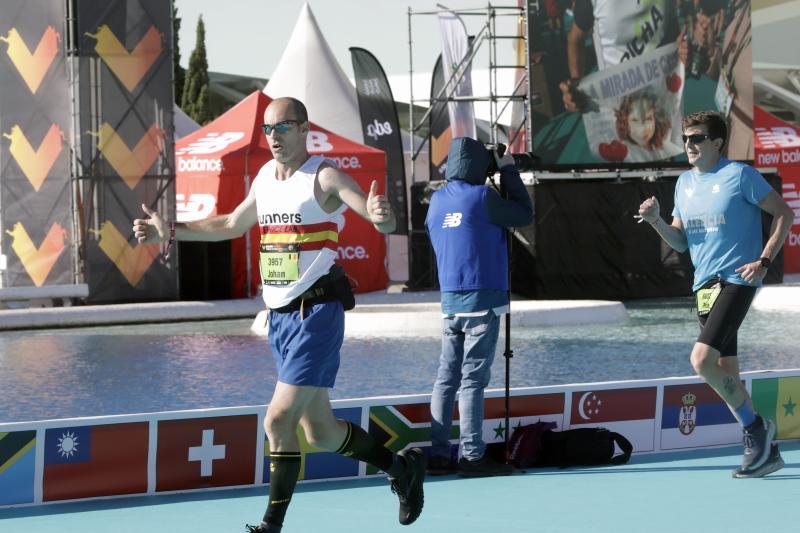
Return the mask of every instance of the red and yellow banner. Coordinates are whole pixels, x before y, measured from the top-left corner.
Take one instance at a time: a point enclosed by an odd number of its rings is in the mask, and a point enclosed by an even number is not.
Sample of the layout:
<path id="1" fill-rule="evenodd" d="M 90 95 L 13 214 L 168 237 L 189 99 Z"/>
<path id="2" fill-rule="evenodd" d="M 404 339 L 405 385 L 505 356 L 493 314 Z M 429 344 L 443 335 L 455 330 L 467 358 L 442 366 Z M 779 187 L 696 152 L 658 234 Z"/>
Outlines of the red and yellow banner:
<path id="1" fill-rule="evenodd" d="M 32 53 L 16 28 L 11 28 L 5 37 L 0 36 L 0 41 L 8 43 L 7 54 L 32 93 L 36 94 L 46 74 L 59 52 L 60 35 L 52 26 L 48 26 L 44 31 L 34 51 Z"/>
<path id="2" fill-rule="evenodd" d="M 2 133 L 3 137 L 10 140 L 9 152 L 15 160 L 22 171 L 35 190 L 38 192 L 56 160 L 61 153 L 64 140 L 64 134 L 57 124 L 52 124 L 38 147 L 34 149 L 20 125 L 16 124 L 11 129 L 10 133 Z"/>

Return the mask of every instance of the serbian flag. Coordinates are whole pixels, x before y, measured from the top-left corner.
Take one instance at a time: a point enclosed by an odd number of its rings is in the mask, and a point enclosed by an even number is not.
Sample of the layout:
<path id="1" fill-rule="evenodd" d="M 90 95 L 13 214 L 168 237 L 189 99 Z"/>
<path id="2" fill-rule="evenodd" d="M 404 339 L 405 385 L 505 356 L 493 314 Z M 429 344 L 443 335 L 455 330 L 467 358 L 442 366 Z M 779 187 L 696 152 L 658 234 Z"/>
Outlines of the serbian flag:
<path id="1" fill-rule="evenodd" d="M 61 500 L 104 496 L 143 493 L 147 490 L 148 422 L 79 426 L 47 429 L 45 435 L 43 490 L 43 501 Z"/>
<path id="2" fill-rule="evenodd" d="M 596 389 L 573 392 L 569 429 L 584 427 L 602 427 L 621 434 L 632 443 L 634 452 L 654 450 L 655 411 L 657 391 L 656 386 L 624 389 Z"/>
<path id="3" fill-rule="evenodd" d="M 158 438 L 156 460 L 156 491 L 166 491 L 253 484 L 255 480 L 256 451 L 259 426 L 257 416 L 253 414 L 189 419 L 158 421 Z"/>
<path id="4" fill-rule="evenodd" d="M 661 431 L 661 449 L 665 450 L 740 443 L 742 437 L 741 427 L 725 403 L 711 387 L 704 383 L 665 386 L 662 412 Z"/>

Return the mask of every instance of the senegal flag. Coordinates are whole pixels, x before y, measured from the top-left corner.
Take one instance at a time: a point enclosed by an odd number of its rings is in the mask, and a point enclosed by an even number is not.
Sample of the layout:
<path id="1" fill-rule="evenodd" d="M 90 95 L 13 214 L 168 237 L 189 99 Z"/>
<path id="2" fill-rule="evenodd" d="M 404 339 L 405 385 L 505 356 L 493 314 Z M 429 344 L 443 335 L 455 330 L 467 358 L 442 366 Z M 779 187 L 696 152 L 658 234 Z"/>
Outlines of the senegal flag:
<path id="1" fill-rule="evenodd" d="M 752 397 L 755 410 L 760 414 L 775 421 L 777 425 L 777 439 L 795 439 L 800 438 L 800 376 L 796 377 L 788 377 L 761 379 L 754 379 L 752 387 Z"/>

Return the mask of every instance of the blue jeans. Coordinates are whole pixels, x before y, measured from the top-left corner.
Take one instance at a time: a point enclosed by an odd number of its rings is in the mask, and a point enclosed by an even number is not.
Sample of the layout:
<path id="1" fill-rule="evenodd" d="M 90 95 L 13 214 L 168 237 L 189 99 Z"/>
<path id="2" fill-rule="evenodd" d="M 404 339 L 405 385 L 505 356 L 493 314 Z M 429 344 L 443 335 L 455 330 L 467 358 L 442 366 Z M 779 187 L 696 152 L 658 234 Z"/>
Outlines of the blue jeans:
<path id="1" fill-rule="evenodd" d="M 500 318 L 491 310 L 486 315 L 475 317 L 449 317 L 443 319 L 442 349 L 437 376 L 433 389 L 431 403 L 432 420 L 431 425 L 432 455 L 450 456 L 449 434 L 452 424 L 454 402 L 460 387 L 459 400 L 460 440 L 462 456 L 470 460 L 476 460 L 483 457 L 486 445 L 482 438 L 482 428 L 484 409 L 484 390 L 490 380 L 492 365 L 499 333 Z"/>

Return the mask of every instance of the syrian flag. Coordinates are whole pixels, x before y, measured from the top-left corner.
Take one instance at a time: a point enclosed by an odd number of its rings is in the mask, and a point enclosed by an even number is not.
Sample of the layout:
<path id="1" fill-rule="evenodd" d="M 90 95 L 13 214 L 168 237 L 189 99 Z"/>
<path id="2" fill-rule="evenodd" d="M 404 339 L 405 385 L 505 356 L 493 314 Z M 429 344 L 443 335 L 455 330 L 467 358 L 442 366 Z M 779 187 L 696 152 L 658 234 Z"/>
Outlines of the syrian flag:
<path id="1" fill-rule="evenodd" d="M 596 389 L 573 392 L 569 429 L 585 427 L 603 427 L 623 435 L 633 444 L 633 452 L 654 451 L 655 412 L 657 391 L 656 386 L 624 389 Z"/>
<path id="2" fill-rule="evenodd" d="M 564 427 L 564 407 L 565 397 L 564 393 L 557 393 L 534 394 L 522 396 L 512 396 L 510 400 L 509 425 L 511 429 L 510 437 L 516 428 L 542 421 L 543 422 L 556 422 L 556 432 Z M 500 396 L 485 398 L 484 417 L 482 427 L 482 435 L 485 443 L 505 442 L 505 397 Z M 454 422 L 458 420 L 457 411 L 454 417 Z"/>

